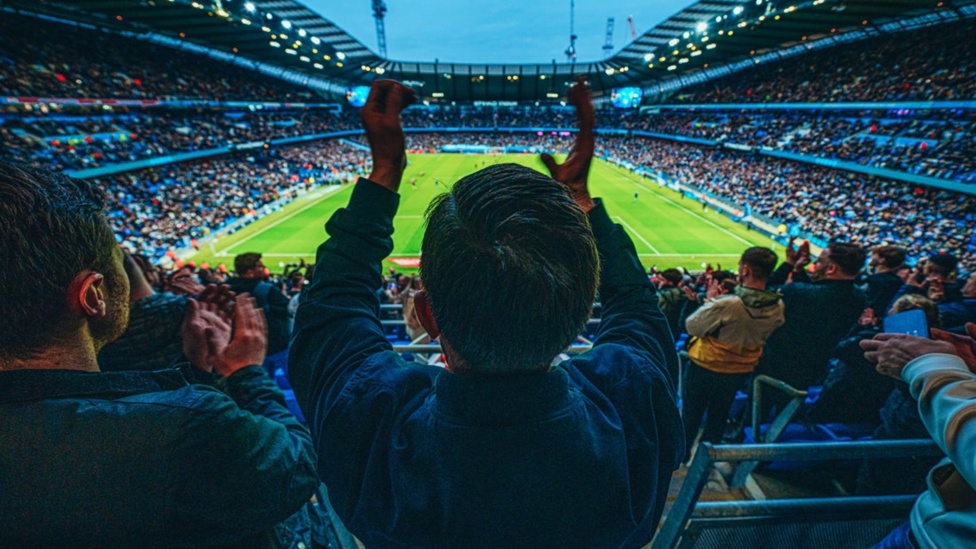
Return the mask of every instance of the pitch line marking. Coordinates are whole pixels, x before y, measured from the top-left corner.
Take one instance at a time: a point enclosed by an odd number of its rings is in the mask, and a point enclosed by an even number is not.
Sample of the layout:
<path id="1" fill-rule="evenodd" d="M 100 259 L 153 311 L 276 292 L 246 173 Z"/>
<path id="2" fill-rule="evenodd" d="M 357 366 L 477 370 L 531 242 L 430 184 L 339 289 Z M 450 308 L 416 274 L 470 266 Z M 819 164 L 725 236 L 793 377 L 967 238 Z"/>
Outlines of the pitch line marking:
<path id="1" fill-rule="evenodd" d="M 684 210 L 688 213 L 696 217 L 715 228 L 725 233 L 739 241 L 747 245 L 752 246 L 756 245 L 752 242 L 748 241 L 726 229 L 703 217 L 689 208 L 674 201 L 665 196 L 661 193 L 647 187 L 641 183 L 627 176 L 623 176 L 642 189 L 652 193 L 664 200 Z"/>
<path id="2" fill-rule="evenodd" d="M 654 255 L 661 255 L 661 253 L 649 242 L 644 238 L 619 216 L 614 216 L 614 220 L 615 219 L 626 228 L 643 243 L 654 252 Z"/>
<path id="3" fill-rule="evenodd" d="M 322 198 L 346 188 L 340 185 L 334 185 L 329 188 L 333 188 L 337 190 L 324 189 L 321 197 L 313 196 L 308 204 L 293 212 L 277 220 L 269 225 L 254 233 L 245 237 L 224 249 L 223 248 L 222 253 L 226 253 L 271 229 L 276 226 L 294 217 L 319 203 Z"/>

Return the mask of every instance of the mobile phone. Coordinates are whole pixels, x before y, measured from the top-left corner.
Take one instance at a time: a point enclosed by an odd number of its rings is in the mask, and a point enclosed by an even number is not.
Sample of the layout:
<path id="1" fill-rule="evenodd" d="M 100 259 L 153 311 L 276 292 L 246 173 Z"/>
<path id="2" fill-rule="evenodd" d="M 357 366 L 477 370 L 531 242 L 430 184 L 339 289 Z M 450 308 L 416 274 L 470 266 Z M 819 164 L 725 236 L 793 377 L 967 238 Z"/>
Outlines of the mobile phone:
<path id="1" fill-rule="evenodd" d="M 883 327 L 885 333 L 904 334 L 919 337 L 929 338 L 930 334 L 929 329 L 924 311 L 919 309 L 915 309 L 885 317 Z"/>

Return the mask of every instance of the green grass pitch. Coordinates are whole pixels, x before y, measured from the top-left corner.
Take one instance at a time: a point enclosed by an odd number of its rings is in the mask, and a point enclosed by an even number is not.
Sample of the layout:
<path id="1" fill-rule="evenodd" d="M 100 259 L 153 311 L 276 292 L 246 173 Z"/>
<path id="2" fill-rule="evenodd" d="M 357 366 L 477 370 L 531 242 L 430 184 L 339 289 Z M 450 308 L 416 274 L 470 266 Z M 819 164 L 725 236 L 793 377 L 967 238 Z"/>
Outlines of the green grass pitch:
<path id="1" fill-rule="evenodd" d="M 771 247 L 781 254 L 782 248 L 760 233 L 749 230 L 711 209 L 703 211 L 700 203 L 628 171 L 600 160 L 595 160 L 590 173 L 591 195 L 603 198 L 611 218 L 625 228 L 632 238 L 644 266 L 656 265 L 660 268 L 683 266 L 691 270 L 699 270 L 705 262 L 733 269 L 744 248 L 755 245 Z M 196 262 L 226 263 L 231 268 L 234 255 L 255 251 L 264 254 L 264 261 L 274 271 L 279 264 L 297 262 L 300 258 L 313 263 L 316 249 L 325 238 L 324 224 L 335 210 L 347 203 L 352 185 L 320 187 L 234 234 L 220 237 L 193 257 Z M 411 262 L 419 257 L 424 225 L 424 212 L 431 199 L 459 179 L 487 165 L 505 162 L 513 162 L 546 172 L 536 155 L 484 155 L 428 154 L 411 156 L 400 190 L 401 204 L 395 220 L 394 251 L 383 267 L 396 266 L 399 271 L 412 272 Z M 411 178 L 417 178 L 416 189 L 410 183 Z"/>

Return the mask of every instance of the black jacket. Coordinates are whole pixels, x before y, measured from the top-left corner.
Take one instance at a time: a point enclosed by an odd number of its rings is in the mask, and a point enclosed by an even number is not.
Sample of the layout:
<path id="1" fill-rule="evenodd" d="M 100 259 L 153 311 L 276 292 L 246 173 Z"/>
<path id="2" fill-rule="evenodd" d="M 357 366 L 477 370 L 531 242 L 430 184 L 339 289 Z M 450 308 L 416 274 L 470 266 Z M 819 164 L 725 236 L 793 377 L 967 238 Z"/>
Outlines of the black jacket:
<path id="1" fill-rule="evenodd" d="M 93 373 L 64 370 L 0 370 L 0 540 L 0 547 L 267 547 L 273 544 L 273 527 L 305 504 L 318 486 L 311 436 L 286 408 L 283 396 L 261 367 L 253 366 L 238 371 L 226 380 L 229 395 L 207 386 L 188 385 L 178 371 Z"/>
<path id="2" fill-rule="evenodd" d="M 822 382 L 826 374 L 828 360 L 833 349 L 849 331 L 863 312 L 866 303 L 864 295 L 855 285 L 854 280 L 838 280 L 811 282 L 805 273 L 794 273 L 794 283 L 771 288 L 782 294 L 785 305 L 786 322 L 767 341 L 758 371 L 783 381 L 800 390 Z M 784 263 L 770 278 L 770 284 L 776 284 L 786 280 L 791 267 Z"/>

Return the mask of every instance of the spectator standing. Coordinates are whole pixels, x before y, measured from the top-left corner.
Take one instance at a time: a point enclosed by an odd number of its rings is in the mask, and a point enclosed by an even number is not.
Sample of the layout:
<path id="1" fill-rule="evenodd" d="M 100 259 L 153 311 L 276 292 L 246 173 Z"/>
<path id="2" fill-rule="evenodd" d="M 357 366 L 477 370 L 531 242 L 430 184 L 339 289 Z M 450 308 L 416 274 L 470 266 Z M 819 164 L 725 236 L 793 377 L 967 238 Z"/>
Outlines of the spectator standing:
<path id="1" fill-rule="evenodd" d="M 758 371 L 785 382 L 798 389 L 803 390 L 822 381 L 826 374 L 830 353 L 855 324 L 865 308 L 865 296 L 855 285 L 855 279 L 865 263 L 865 252 L 855 244 L 834 242 L 827 246 L 816 260 L 814 273 L 808 275 L 804 268 L 810 261 L 807 245 L 796 249 L 791 238 L 787 251 L 787 260 L 773 273 L 768 282 L 772 289 L 781 293 L 785 307 L 785 323 L 767 341 Z M 774 406 L 782 406 L 786 401 L 780 393 L 771 392 L 764 402 Z M 792 274 L 792 283 L 786 283 Z"/>
<path id="2" fill-rule="evenodd" d="M 778 256 L 767 248 L 754 247 L 746 250 L 740 258 L 738 276 L 741 284 L 736 286 L 732 294 L 726 294 L 705 303 L 686 320 L 686 328 L 692 338 L 687 350 L 690 361 L 685 384 L 682 414 L 687 443 L 686 459 L 690 457 L 692 446 L 705 413 L 708 417 L 701 441 L 720 442 L 730 408 L 736 393 L 744 384 L 758 363 L 766 340 L 775 330 L 785 322 L 783 301 L 778 293 L 766 290 L 766 281 L 776 266 Z"/>
<path id="3" fill-rule="evenodd" d="M 297 396 L 309 414 L 320 457 L 320 469 L 339 517 L 367 547 L 640 547 L 649 543 L 660 517 L 672 473 L 685 449 L 674 394 L 677 359 L 666 321 L 656 306 L 656 297 L 625 231 L 612 223 L 601 201 L 588 195 L 587 176 L 594 149 L 594 115 L 588 88 L 579 82 L 568 93 L 579 114 L 580 130 L 573 150 L 564 164 L 542 157 L 556 181 L 533 170 L 509 164 L 491 166 L 462 179 L 432 205 L 423 242 L 423 290 L 414 297 L 419 318 L 432 338 L 439 338 L 450 368 L 412 365 L 393 352 L 378 320 L 377 295 L 382 260 L 392 251 L 393 222 L 406 154 L 399 114 L 413 95 L 397 82 L 376 80 L 361 114 L 373 155 L 373 174 L 358 182 L 347 207 L 336 212 L 325 226 L 330 238 L 319 248 L 314 278 L 299 308 L 289 370 Z M 604 313 L 592 351 L 552 367 L 552 360 L 579 335 L 590 313 L 598 283 Z"/>

